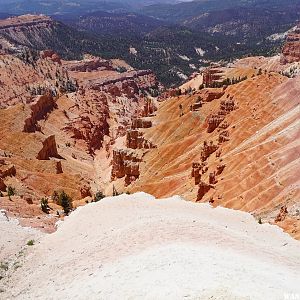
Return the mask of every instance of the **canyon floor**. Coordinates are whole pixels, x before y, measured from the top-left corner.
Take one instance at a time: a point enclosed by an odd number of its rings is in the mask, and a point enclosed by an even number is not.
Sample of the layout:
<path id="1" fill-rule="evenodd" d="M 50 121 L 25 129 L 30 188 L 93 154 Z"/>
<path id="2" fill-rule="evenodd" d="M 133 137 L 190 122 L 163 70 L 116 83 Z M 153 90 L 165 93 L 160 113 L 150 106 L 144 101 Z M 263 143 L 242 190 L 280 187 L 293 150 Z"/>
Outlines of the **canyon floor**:
<path id="1" fill-rule="evenodd" d="M 278 227 L 267 224 L 259 224 L 250 214 L 219 207 L 215 209 L 208 204 L 197 204 L 185 201 L 179 196 L 158 200 L 148 194 L 137 193 L 132 195 L 123 195 L 105 198 L 101 201 L 79 208 L 59 224 L 57 232 L 50 234 L 43 234 L 20 227 L 16 230 L 16 223 L 2 219 L 1 224 L 1 235 L 10 234 L 9 228 L 19 232 L 19 241 L 34 238 L 36 245 L 30 246 L 18 244 L 10 237 L 14 245 L 9 253 L 22 253 L 22 258 L 11 258 L 10 266 L 18 260 L 19 268 L 10 267 L 5 278 L 1 282 L 1 299 L 166 299 L 285 299 L 286 295 L 298 295 L 300 291 L 299 283 L 300 273 L 300 243 L 292 238 Z"/>

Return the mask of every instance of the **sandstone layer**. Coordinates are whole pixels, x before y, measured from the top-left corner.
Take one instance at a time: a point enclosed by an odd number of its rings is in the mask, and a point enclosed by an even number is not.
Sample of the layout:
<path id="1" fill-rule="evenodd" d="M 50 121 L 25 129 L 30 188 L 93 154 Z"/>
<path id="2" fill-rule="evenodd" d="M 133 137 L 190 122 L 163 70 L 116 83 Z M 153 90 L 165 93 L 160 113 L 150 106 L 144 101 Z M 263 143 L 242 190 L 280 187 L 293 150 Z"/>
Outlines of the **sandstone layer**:
<path id="1" fill-rule="evenodd" d="M 282 51 L 282 56 L 283 54 L 282 61 L 284 63 L 290 63 L 299 62 L 300 60 L 300 25 L 298 25 L 298 26 L 293 32 L 288 35 L 287 39 Z"/>

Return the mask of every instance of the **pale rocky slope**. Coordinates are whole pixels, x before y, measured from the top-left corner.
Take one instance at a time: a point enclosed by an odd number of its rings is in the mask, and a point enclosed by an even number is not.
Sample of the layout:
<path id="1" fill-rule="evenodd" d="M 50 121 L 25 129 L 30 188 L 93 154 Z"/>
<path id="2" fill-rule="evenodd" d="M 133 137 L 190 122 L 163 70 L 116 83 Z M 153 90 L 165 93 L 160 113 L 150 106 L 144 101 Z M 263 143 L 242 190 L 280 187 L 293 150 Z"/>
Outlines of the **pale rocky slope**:
<path id="1" fill-rule="evenodd" d="M 215 209 L 207 204 L 197 204 L 185 201 L 177 196 L 167 199 L 156 200 L 153 196 L 141 193 L 103 199 L 101 202 L 90 204 L 77 210 L 63 222 L 55 233 L 41 238 L 36 245 L 31 248 L 22 265 L 5 280 L 1 299 L 180 299 L 283 299 L 285 295 L 294 295 L 300 292 L 299 282 L 300 272 L 300 243 L 281 231 L 278 227 L 267 224 L 261 225 L 248 214 L 219 207 Z"/>

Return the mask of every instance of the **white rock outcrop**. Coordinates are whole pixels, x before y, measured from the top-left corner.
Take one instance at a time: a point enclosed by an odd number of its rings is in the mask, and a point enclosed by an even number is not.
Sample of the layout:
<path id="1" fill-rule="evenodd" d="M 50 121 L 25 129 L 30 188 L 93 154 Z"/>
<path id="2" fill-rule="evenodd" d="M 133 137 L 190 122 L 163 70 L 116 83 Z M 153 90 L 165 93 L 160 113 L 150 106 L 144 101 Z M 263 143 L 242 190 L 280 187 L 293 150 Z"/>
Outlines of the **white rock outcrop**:
<path id="1" fill-rule="evenodd" d="M 284 233 L 278 227 L 265 224 L 261 225 L 249 214 L 222 208 L 213 208 L 206 204 L 197 204 L 184 201 L 178 196 L 167 199 L 157 200 L 148 194 L 139 193 L 132 195 L 124 195 L 106 198 L 97 203 L 90 204 L 77 210 L 59 224 L 57 232 L 42 237 L 39 243 L 32 247 L 32 251 L 26 258 L 24 265 L 15 272 L 10 279 L 10 286 L 0 297 L 15 299 L 284 299 L 285 295 L 293 295 L 300 294 L 299 280 L 300 276 L 300 243 Z"/>

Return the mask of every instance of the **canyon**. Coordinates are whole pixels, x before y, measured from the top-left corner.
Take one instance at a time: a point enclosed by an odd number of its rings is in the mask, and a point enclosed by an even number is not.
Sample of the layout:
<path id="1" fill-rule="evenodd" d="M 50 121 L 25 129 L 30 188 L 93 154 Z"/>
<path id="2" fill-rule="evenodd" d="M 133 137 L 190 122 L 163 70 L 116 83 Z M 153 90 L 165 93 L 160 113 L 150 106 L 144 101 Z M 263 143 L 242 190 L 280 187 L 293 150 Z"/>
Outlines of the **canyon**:
<path id="1" fill-rule="evenodd" d="M 226 67 L 211 67 L 203 71 L 200 88 L 195 88 L 195 80 L 185 83 L 184 89 L 164 90 L 151 70 L 135 70 L 122 60 L 108 60 L 86 54 L 82 60 L 63 61 L 53 50 L 45 50 L 37 54 L 27 48 L 19 48 L 17 55 L 6 51 L 1 55 L 0 99 L 1 129 L 0 148 L 1 167 L 5 170 L 13 168 L 14 172 L 3 172 L 1 176 L 2 196 L 0 206 L 13 216 L 19 218 L 22 224 L 34 226 L 47 231 L 55 231 L 54 224 L 61 215 L 61 209 L 52 198 L 54 192 L 64 190 L 73 200 L 74 207 L 90 202 L 99 190 L 106 196 L 113 193 L 145 191 L 157 197 L 167 197 L 177 194 L 182 195 L 188 200 L 247 211 L 265 222 L 275 223 L 295 237 L 299 238 L 299 159 L 299 94 L 300 82 L 298 77 L 287 78 L 287 70 L 296 70 L 299 63 L 297 56 L 297 28 L 288 37 L 281 55 L 273 58 L 247 58 L 239 60 Z M 2 21 L 1 25 L 3 30 L 10 26 L 41 26 L 48 18 L 28 16 L 14 22 Z M 46 215 L 41 211 L 40 201 L 43 197 L 48 199 L 51 213 Z M 17 192 L 10 198 L 5 192 L 11 185 Z M 281 218 L 276 218 L 284 207 L 288 212 Z"/>
<path id="2" fill-rule="evenodd" d="M 256 66 L 251 66 L 250 59 L 239 60 L 229 67 L 218 67 L 219 75 L 205 80 L 206 73 L 203 74 L 203 82 L 209 86 L 214 82 L 222 82 L 227 78 L 246 78 L 240 82 L 217 88 L 192 89 L 184 95 L 172 96 L 161 102 L 155 116 L 146 119 L 151 122 L 152 127 L 139 129 L 145 139 L 150 141 L 155 147 L 143 147 L 143 161 L 139 163 L 139 179 L 126 188 L 131 192 L 144 191 L 158 197 L 167 197 L 177 194 L 183 195 L 188 200 L 198 202 L 208 202 L 215 207 L 219 205 L 252 213 L 257 219 L 279 225 L 293 236 L 299 239 L 299 167 L 299 124 L 299 104 L 300 82 L 298 77 L 292 78 L 285 76 L 287 70 L 298 68 L 299 58 L 288 62 L 286 49 L 295 33 L 291 33 L 280 57 L 269 58 L 272 64 L 266 64 L 265 59 L 252 58 Z M 288 211 L 283 217 L 279 217 L 283 209 Z M 115 185 L 124 186 L 117 179 Z"/>
<path id="3" fill-rule="evenodd" d="M 0 21 L 0 299 L 42 299 L 59 298 L 98 299 L 117 298 L 202 299 L 282 299 L 283 291 L 289 295 L 298 295 L 300 222 L 300 60 L 299 25 L 290 30 L 280 53 L 272 57 L 252 56 L 234 60 L 227 64 L 214 63 L 195 73 L 180 86 L 169 88 L 162 85 L 153 71 L 136 69 L 120 58 L 109 59 L 86 53 L 79 58 L 63 56 L 49 47 L 48 38 L 66 31 L 56 31 L 60 24 L 45 16 L 25 15 Z M 169 280 L 174 275 L 177 281 Z"/>
<path id="4" fill-rule="evenodd" d="M 5 172 L 1 173 L 1 189 L 3 193 L 0 206 L 11 216 L 18 217 L 22 224 L 34 226 L 46 231 L 54 231 L 54 225 L 58 218 L 60 209 L 55 203 L 50 204 L 51 213 L 46 215 L 41 211 L 40 200 L 44 197 L 51 199 L 51 195 L 56 191 L 63 190 L 73 199 L 74 206 L 83 204 L 95 193 L 103 187 L 101 170 L 96 170 L 94 162 L 98 152 L 105 149 L 108 163 L 113 152 L 112 146 L 117 138 L 124 136 L 133 118 L 150 114 L 153 108 L 152 100 L 146 95 L 158 92 L 163 88 L 150 70 L 136 71 L 128 66 L 128 71 L 121 72 L 117 71 L 127 65 L 119 60 L 109 61 L 88 55 L 81 61 L 63 61 L 52 51 L 42 51 L 38 56 L 26 48 L 18 55 L 7 53 L 1 54 L 0 77 L 1 132 L 0 145 L 1 168 L 5 170 L 13 166 L 14 173 Z M 6 193 L 7 187 L 13 187 L 16 194 L 9 198 Z"/>

